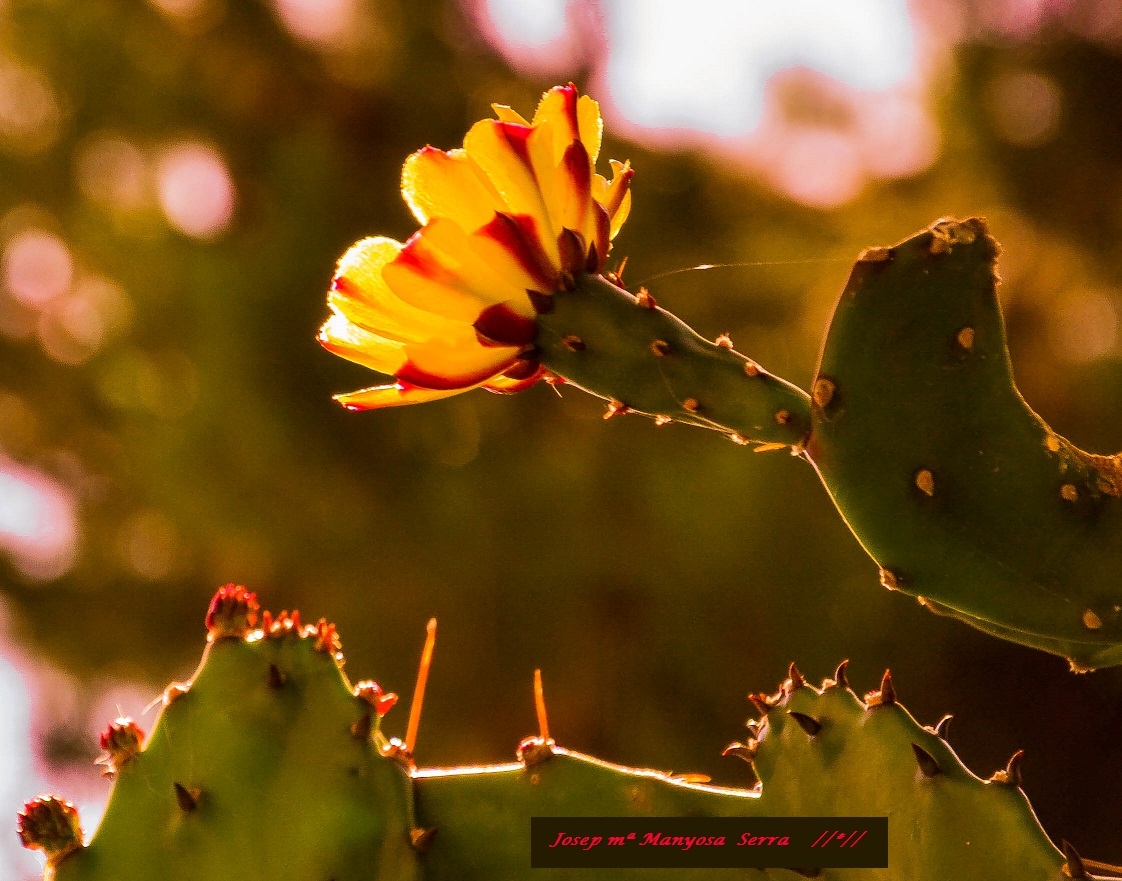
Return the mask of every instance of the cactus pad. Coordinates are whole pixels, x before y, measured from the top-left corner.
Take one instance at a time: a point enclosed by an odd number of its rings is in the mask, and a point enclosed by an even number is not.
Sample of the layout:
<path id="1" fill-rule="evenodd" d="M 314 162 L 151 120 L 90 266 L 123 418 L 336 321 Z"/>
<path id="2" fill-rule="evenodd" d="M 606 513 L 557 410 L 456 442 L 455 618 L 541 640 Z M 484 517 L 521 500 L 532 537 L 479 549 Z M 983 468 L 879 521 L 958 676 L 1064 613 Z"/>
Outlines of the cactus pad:
<path id="1" fill-rule="evenodd" d="M 114 789 L 104 818 L 91 844 L 58 863 L 55 881 L 168 881 L 236 878 L 257 881 L 351 879 L 383 878 L 401 881 L 418 877 L 415 852 L 409 847 L 410 783 L 402 764 L 382 757 L 370 703 L 351 689 L 340 668 L 341 654 L 332 625 L 303 626 L 297 616 L 267 617 L 258 631 L 230 624 L 257 614 L 252 594 L 242 592 L 240 615 L 227 587 L 216 597 L 221 613 L 208 616 L 212 636 L 199 669 L 188 686 L 173 685 L 166 693 L 163 711 L 143 751 L 116 762 Z"/>
<path id="2" fill-rule="evenodd" d="M 550 296 L 547 310 L 538 317 L 537 345 L 543 365 L 566 381 L 610 402 L 606 417 L 632 412 L 653 416 L 659 424 L 675 421 L 716 429 L 738 442 L 798 447 L 810 427 L 810 400 L 803 390 L 771 374 L 735 350 L 725 336 L 714 342 L 704 339 L 674 315 L 662 309 L 643 287 L 634 295 L 605 277 L 583 274 L 576 278 L 573 287 Z"/>
<path id="3" fill-rule="evenodd" d="M 1014 383 L 995 286 L 998 247 L 979 219 L 942 222 L 892 248 L 868 249 L 856 265 L 836 307 L 812 390 L 813 429 L 806 450 L 847 523 L 880 566 L 883 585 L 914 595 L 931 610 L 951 615 L 994 635 L 1067 657 L 1079 671 L 1122 662 L 1122 458 L 1087 454 L 1053 432 L 1025 403 Z"/>
<path id="4" fill-rule="evenodd" d="M 725 751 L 751 762 L 758 782 L 744 789 L 709 786 L 689 777 L 621 767 L 557 747 L 546 732 L 521 744 L 517 763 L 477 768 L 421 769 L 380 731 L 379 720 L 395 699 L 370 681 L 351 688 L 342 673 L 341 645 L 332 624 L 302 625 L 296 615 L 262 613 L 257 629 L 255 597 L 229 585 L 219 595 L 220 614 L 209 615 L 210 640 L 191 683 L 170 686 L 153 734 L 139 751 L 140 730 L 126 719 L 111 723 L 102 739 L 116 781 L 107 812 L 91 842 L 83 848 L 77 814 L 66 802 L 48 796 L 30 802 L 16 824 L 23 843 L 48 852 L 47 878 L 56 881 L 169 881 L 236 878 L 252 881 L 461 881 L 572 877 L 570 871 L 529 869 L 530 816 L 888 816 L 889 869 L 767 869 L 760 877 L 926 881 L 1054 881 L 1087 875 L 1073 848 L 1060 853 L 1043 833 L 1020 787 L 1019 754 L 986 782 L 966 770 L 936 729 L 922 728 L 899 704 L 889 675 L 863 701 L 847 685 L 844 665 L 817 689 L 793 666 L 775 694 L 750 695 L 761 717 L 748 723 L 746 738 Z M 743 878 L 745 870 L 579 870 L 580 878 Z"/>

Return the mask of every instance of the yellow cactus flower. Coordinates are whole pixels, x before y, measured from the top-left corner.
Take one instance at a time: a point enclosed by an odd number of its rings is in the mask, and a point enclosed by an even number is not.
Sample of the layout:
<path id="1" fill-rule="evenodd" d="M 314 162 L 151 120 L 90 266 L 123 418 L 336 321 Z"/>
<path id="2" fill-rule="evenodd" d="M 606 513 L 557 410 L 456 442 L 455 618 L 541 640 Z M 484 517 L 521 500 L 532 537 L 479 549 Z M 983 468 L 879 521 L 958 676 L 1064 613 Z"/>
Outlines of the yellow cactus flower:
<path id="1" fill-rule="evenodd" d="M 426 147 L 406 159 L 401 193 L 423 227 L 404 244 L 384 237 L 367 238 L 353 245 L 340 259 L 327 300 L 332 313 L 317 337 L 327 350 L 396 379 L 395 383 L 335 396 L 346 408 L 361 410 L 434 400 L 479 387 L 500 392 L 518 391 L 544 375 L 535 354 L 536 314 L 548 308 L 549 297 L 582 272 L 598 273 L 630 208 L 630 165 L 612 160 L 612 181 L 594 172 L 603 130 L 598 104 L 571 84 L 546 91 L 531 122 L 506 106 L 494 105 L 498 119 L 481 120 L 468 131 L 462 148 L 447 151 Z"/>

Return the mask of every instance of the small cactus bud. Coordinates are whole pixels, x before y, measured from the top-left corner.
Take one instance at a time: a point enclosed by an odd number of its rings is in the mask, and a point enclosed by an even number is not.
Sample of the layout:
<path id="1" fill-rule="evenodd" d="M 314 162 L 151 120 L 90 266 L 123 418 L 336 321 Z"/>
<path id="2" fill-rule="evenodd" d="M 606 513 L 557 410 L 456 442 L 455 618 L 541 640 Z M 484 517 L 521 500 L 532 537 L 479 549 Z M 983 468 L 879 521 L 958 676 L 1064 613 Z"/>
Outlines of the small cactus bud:
<path id="1" fill-rule="evenodd" d="M 387 714 L 399 699 L 395 693 L 385 693 L 380 685 L 373 681 L 367 680 L 358 683 L 354 688 L 355 696 L 366 702 L 372 707 L 379 718 Z"/>
<path id="2" fill-rule="evenodd" d="M 208 638 L 212 641 L 227 637 L 243 638 L 255 628 L 258 617 L 259 605 L 255 594 L 240 585 L 228 584 L 217 590 L 210 604 L 205 621 L 208 632 Z"/>
<path id="3" fill-rule="evenodd" d="M 517 747 L 516 756 L 527 768 L 540 764 L 552 758 L 555 744 L 552 739 L 546 739 L 539 736 L 531 736 L 522 740 Z"/>
<path id="4" fill-rule="evenodd" d="M 321 617 L 315 627 L 315 650 L 332 656 L 338 661 L 342 661 L 342 647 L 341 640 L 337 632 L 336 625 Z"/>
<path id="5" fill-rule="evenodd" d="M 48 866 L 54 866 L 69 854 L 83 846 L 83 836 L 77 810 L 71 803 L 45 794 L 26 803 L 23 809 L 17 816 L 17 833 L 24 847 L 41 850 L 47 855 Z"/>
<path id="6" fill-rule="evenodd" d="M 140 753 L 144 734 L 132 719 L 127 717 L 120 717 L 110 723 L 100 735 L 99 744 L 104 753 L 96 762 L 103 765 L 103 776 L 112 776 L 129 760 Z"/>

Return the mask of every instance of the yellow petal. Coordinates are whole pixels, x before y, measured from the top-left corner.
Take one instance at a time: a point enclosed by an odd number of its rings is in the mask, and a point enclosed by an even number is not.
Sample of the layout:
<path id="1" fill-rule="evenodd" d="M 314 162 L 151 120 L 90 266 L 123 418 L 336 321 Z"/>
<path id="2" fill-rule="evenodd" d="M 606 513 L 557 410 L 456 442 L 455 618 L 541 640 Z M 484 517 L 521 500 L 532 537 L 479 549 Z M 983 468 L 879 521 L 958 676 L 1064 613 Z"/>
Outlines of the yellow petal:
<path id="1" fill-rule="evenodd" d="M 571 85 L 565 86 L 557 86 L 544 93 L 533 117 L 533 125 L 541 131 L 548 133 L 552 152 L 552 159 L 554 166 L 560 163 L 568 146 L 580 137 L 577 109 L 578 99 L 576 88 Z"/>
<path id="2" fill-rule="evenodd" d="M 420 223 L 424 224 L 434 217 L 441 216 L 451 218 L 466 230 L 473 230 L 486 223 L 496 210 L 504 210 L 504 200 L 463 149 L 457 149 L 445 152 L 429 146 L 409 156 L 403 167 L 401 189 L 406 202 Z"/>
<path id="3" fill-rule="evenodd" d="M 490 261 L 484 259 L 473 239 L 451 220 L 437 217 L 409 241 L 399 256 L 383 269 L 383 277 L 395 294 L 408 303 L 462 323 L 472 324 L 487 306 L 508 301 L 521 301 L 526 304 L 520 311 L 531 317 L 533 313 L 525 294 L 529 276 L 517 266 L 509 255 Z"/>
<path id="4" fill-rule="evenodd" d="M 593 181 L 593 198 L 602 204 L 608 212 L 611 219 L 610 234 L 612 238 L 618 233 L 629 213 L 631 204 L 630 181 L 634 174 L 629 162 L 620 163 L 616 160 L 610 160 L 613 171 L 613 179 L 611 183 L 599 175 L 595 175 Z"/>
<path id="5" fill-rule="evenodd" d="M 580 137 L 588 152 L 592 164 L 595 165 L 598 158 L 602 142 L 603 124 L 598 102 L 586 95 L 582 95 L 578 102 L 577 112 L 579 124 Z"/>
<path id="6" fill-rule="evenodd" d="M 367 238 L 353 245 L 340 260 L 328 297 L 329 306 L 355 324 L 384 337 L 401 341 L 418 340 L 444 335 L 454 330 L 446 319 L 404 302 L 392 291 L 383 278 L 384 267 L 397 258 L 403 246 L 394 240 L 385 238 Z"/>
<path id="7" fill-rule="evenodd" d="M 541 228 L 532 217 L 524 215 L 497 214 L 488 225 L 474 232 L 471 237 L 482 257 L 515 277 L 514 272 L 524 283 L 522 288 L 545 292 L 553 291 L 560 282 L 558 272 L 560 256 L 556 240 L 548 233 L 543 237 Z M 551 244 L 552 248 L 548 254 L 545 247 Z"/>
<path id="8" fill-rule="evenodd" d="M 485 347 L 478 342 L 473 328 L 468 326 L 463 337 L 454 343 L 443 342 L 429 345 L 419 344 L 406 346 L 406 362 L 393 373 L 403 383 L 429 389 L 444 389 L 463 388 L 478 385 L 504 372 L 516 361 L 521 351 L 521 347 Z"/>
<path id="9" fill-rule="evenodd" d="M 380 337 L 351 323 L 345 316 L 335 311 L 320 329 L 317 339 L 324 348 L 333 353 L 375 371 L 392 376 L 406 360 L 405 348 L 401 343 Z"/>
<path id="10" fill-rule="evenodd" d="M 333 396 L 335 400 L 348 409 L 359 411 L 384 408 L 433 401 L 459 394 L 468 389 L 444 390 L 433 390 L 393 385 L 385 385 L 368 388 L 353 392 Z"/>
<path id="11" fill-rule="evenodd" d="M 622 227 L 629 215 L 632 201 L 632 196 L 629 190 L 624 196 L 619 207 L 611 217 L 610 236 L 613 240 Z"/>
<path id="12" fill-rule="evenodd" d="M 465 138 L 464 148 L 498 193 L 505 206 L 502 210 L 507 213 L 532 217 L 541 232 L 552 228 L 544 201 L 532 168 L 527 140 L 530 133 L 525 127 L 493 120 L 484 120 L 474 125 Z M 551 235 L 543 235 L 542 244 L 556 267 L 559 262 L 556 245 Z M 464 226 L 465 230 L 479 228 Z"/>
<path id="13" fill-rule="evenodd" d="M 520 114 L 507 105 L 492 103 L 492 107 L 497 117 L 502 121 L 517 123 L 523 125 L 530 125 L 530 123 Z"/>

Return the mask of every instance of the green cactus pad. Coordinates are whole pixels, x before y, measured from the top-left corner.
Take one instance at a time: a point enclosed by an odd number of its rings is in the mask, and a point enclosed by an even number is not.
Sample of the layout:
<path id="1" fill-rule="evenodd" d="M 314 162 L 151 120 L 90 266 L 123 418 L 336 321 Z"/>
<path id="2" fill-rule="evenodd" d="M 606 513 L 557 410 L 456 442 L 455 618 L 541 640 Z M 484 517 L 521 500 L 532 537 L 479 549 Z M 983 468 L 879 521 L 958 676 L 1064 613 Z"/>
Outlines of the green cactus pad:
<path id="1" fill-rule="evenodd" d="M 545 312 L 539 316 L 537 344 L 543 366 L 567 381 L 609 402 L 608 415 L 636 412 L 664 421 L 678 421 L 715 429 L 739 441 L 799 447 L 810 427 L 809 397 L 802 389 L 774 376 L 734 350 L 726 338 L 710 343 L 681 321 L 658 306 L 644 289 L 636 296 L 601 276 L 583 274 L 576 278 L 573 288 L 549 297 Z"/>
<path id="2" fill-rule="evenodd" d="M 187 691 L 175 685 L 144 750 L 119 766 L 108 810 L 90 845 L 60 862 L 54 881 L 199 881 L 205 879 L 343 881 L 373 878 L 406 881 L 419 877 L 416 855 L 409 843 L 411 801 L 408 774 L 398 762 L 383 758 L 363 722 L 370 705 L 354 696 L 336 660 L 332 636 L 281 617 L 271 629 L 211 642 Z"/>
<path id="3" fill-rule="evenodd" d="M 415 779 L 418 823 L 439 830 L 424 858 L 426 878 L 435 881 L 526 881 L 530 879 L 704 879 L 744 878 L 749 870 L 544 870 L 529 870 L 529 816 L 888 816 L 889 826 L 889 869 L 759 870 L 760 878 L 885 881 L 1063 881 L 1064 858 L 1043 833 L 1018 783 L 1016 765 L 985 782 L 968 772 L 944 740 L 919 724 L 883 689 L 863 701 L 845 685 L 828 679 L 821 689 L 810 687 L 794 669 L 777 694 L 755 699 L 766 714 L 750 727 L 750 738 L 734 750 L 750 758 L 761 786 L 749 791 L 693 784 L 662 774 L 619 767 L 576 753 L 555 749 L 552 756 L 529 763 L 482 769 L 419 770 Z"/>
<path id="4" fill-rule="evenodd" d="M 744 790 L 699 784 L 688 777 L 622 767 L 560 748 L 544 736 L 523 741 L 516 762 L 499 766 L 417 770 L 400 746 L 383 738 L 376 717 L 395 700 L 371 682 L 351 688 L 341 672 L 342 655 L 333 625 L 301 626 L 295 613 L 256 623 L 256 600 L 242 588 L 227 586 L 212 603 L 209 645 L 191 683 L 169 687 L 157 726 L 141 751 L 139 728 L 120 718 L 101 737 L 116 781 L 107 812 L 91 842 L 82 848 L 75 809 L 51 796 L 30 801 L 17 822 L 23 843 L 50 853 L 46 881 L 197 881 L 204 878 L 255 881 L 520 881 L 630 877 L 647 881 L 744 878 L 745 869 L 530 870 L 529 821 L 532 816 L 887 816 L 889 832 L 889 869 L 760 869 L 765 878 L 817 877 L 827 881 L 1062 881 L 1066 877 L 1089 877 L 1072 849 L 1065 859 L 1044 834 L 1019 786 L 1019 753 L 987 782 L 968 772 L 936 730 L 921 727 L 898 703 L 887 672 L 879 690 L 860 699 L 845 682 L 845 664 L 817 690 L 792 666 L 776 694 L 750 696 L 762 717 L 747 723 L 748 737 L 726 750 L 752 763 L 756 783 Z"/>
<path id="5" fill-rule="evenodd" d="M 932 610 L 957 617 L 991 634 L 1063 656 L 1079 671 L 1122 662 L 1122 460 L 1085 453 L 1054 433 L 1025 403 L 1015 386 L 995 289 L 997 246 L 981 220 L 942 221 L 895 247 L 869 249 L 857 263 L 837 305 L 812 392 L 813 429 L 805 449 L 847 523 L 882 570 L 882 583 L 915 596 Z"/>

